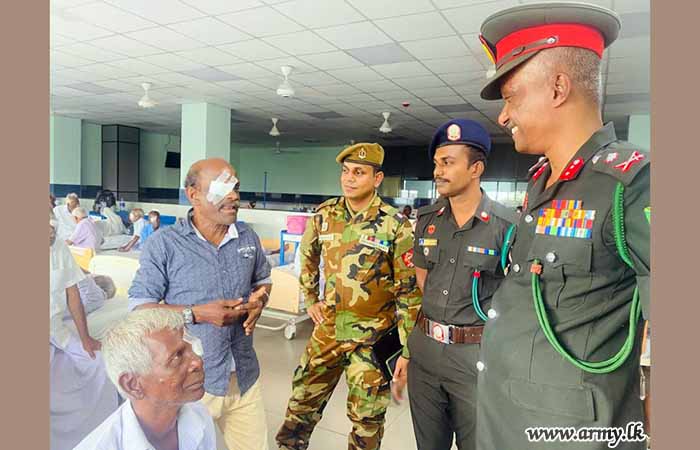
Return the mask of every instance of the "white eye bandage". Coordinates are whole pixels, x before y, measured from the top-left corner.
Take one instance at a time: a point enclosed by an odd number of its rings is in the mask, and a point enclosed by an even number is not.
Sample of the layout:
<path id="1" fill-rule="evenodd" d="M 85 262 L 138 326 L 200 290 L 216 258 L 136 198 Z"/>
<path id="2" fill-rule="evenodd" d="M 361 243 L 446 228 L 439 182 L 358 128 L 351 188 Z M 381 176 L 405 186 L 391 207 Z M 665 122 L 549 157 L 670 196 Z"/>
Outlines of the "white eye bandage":
<path id="1" fill-rule="evenodd" d="M 217 179 L 211 181 L 206 199 L 213 204 L 217 204 L 220 202 L 235 189 L 239 182 L 240 181 L 226 170 L 221 173 Z"/>
<path id="2" fill-rule="evenodd" d="M 185 331 L 183 334 L 183 340 L 191 345 L 192 351 L 197 355 L 201 357 L 203 356 L 203 349 L 201 341 L 199 338 Z"/>

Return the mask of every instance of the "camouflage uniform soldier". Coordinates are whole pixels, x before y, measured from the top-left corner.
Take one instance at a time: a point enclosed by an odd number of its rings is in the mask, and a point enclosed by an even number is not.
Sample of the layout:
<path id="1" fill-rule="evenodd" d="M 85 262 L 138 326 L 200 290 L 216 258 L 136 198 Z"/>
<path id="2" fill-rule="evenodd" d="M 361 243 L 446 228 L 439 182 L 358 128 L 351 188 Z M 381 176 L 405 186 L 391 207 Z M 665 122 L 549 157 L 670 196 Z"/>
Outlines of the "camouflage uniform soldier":
<path id="1" fill-rule="evenodd" d="M 385 331 L 397 323 L 404 350 L 394 373 L 395 377 L 404 374 L 408 363 L 407 337 L 414 326 L 421 299 L 416 283 L 415 270 L 412 263 L 413 234 L 410 222 L 395 208 L 385 203 L 375 192 L 384 177 L 381 170 L 384 154 L 382 147 L 377 144 L 360 143 L 344 149 L 336 159 L 342 166 L 341 181 L 344 197 L 334 198 L 320 205 L 315 216 L 309 220 L 301 245 L 301 272 L 300 281 L 308 312 L 316 325 L 293 379 L 293 391 L 289 402 L 285 420 L 275 439 L 281 449 L 307 449 L 310 436 L 343 372 L 348 383 L 347 414 L 353 425 L 348 442 L 348 449 L 379 449 L 382 437 L 386 409 L 390 401 L 390 388 L 372 355 L 371 346 Z M 325 290 L 323 301 L 318 298 L 319 280 L 319 264 L 322 257 L 324 262 Z"/>

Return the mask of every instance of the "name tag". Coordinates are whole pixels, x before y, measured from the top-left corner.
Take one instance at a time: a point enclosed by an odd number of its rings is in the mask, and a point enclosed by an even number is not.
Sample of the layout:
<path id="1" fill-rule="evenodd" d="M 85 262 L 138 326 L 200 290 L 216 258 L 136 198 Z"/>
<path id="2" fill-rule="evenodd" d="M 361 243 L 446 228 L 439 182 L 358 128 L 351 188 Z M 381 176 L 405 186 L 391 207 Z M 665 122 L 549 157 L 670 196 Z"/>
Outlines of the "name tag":
<path id="1" fill-rule="evenodd" d="M 362 235 L 360 238 L 360 243 L 367 246 L 378 249 L 384 252 L 388 252 L 390 247 L 389 241 L 377 239 L 375 236 L 370 236 Z"/>
<path id="2" fill-rule="evenodd" d="M 419 238 L 419 246 L 429 247 L 438 245 L 438 240 L 436 239 L 423 238 Z"/>
<path id="3" fill-rule="evenodd" d="M 318 241 L 331 241 L 334 239 L 334 235 L 332 234 L 321 234 L 318 239 L 320 240 Z"/>

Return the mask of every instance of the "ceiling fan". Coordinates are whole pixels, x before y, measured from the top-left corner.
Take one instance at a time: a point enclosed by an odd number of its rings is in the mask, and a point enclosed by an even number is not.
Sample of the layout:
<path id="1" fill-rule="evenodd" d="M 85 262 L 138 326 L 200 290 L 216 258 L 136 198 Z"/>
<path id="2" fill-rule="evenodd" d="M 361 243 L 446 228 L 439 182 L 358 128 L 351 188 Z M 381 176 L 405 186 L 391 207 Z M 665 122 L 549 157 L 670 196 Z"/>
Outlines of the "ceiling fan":
<path id="1" fill-rule="evenodd" d="M 152 85 L 148 82 L 145 82 L 141 85 L 144 90 L 144 94 L 142 98 L 138 102 L 138 106 L 145 109 L 156 107 L 158 103 L 149 97 L 149 90 Z"/>
<path id="2" fill-rule="evenodd" d="M 300 153 L 299 151 L 291 150 L 282 150 L 280 147 L 280 142 L 278 141 L 277 140 L 274 153 L 275 155 L 290 154 L 296 154 Z"/>
<path id="3" fill-rule="evenodd" d="M 270 130 L 268 134 L 271 136 L 275 137 L 280 136 L 281 133 L 277 127 L 278 118 L 271 118 L 273 125 L 272 129 Z"/>
<path id="4" fill-rule="evenodd" d="M 383 123 L 382 124 L 379 129 L 379 131 L 385 134 L 387 133 L 391 133 L 393 130 L 388 120 L 390 116 L 390 112 L 383 112 L 382 115 L 384 119 Z"/>

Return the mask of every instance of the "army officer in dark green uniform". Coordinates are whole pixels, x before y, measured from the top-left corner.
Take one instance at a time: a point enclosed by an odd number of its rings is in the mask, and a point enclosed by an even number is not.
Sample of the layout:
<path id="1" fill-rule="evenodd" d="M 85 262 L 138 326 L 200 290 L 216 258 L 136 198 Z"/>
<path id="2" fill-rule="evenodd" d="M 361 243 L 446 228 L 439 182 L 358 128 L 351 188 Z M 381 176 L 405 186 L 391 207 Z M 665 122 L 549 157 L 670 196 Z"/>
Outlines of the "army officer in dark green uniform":
<path id="1" fill-rule="evenodd" d="M 617 138 L 612 123 L 602 125 L 600 63 L 604 49 L 618 37 L 620 18 L 611 11 L 591 4 L 550 3 L 518 6 L 489 16 L 481 26 L 481 39 L 496 64 L 496 72 L 481 92 L 482 99 L 504 99 L 498 122 L 511 132 L 517 152 L 545 156 L 533 169 L 512 247 L 510 271 L 492 299 L 493 317 L 486 322 L 478 365 L 477 448 L 481 450 L 576 449 L 644 449 L 643 414 L 639 393 L 639 357 L 642 311 L 647 318 L 649 310 L 650 247 L 648 222 L 650 161 L 649 152 Z M 540 427 L 558 427 L 545 443 Z M 611 431 L 594 432 L 598 426 Z"/>
<path id="2" fill-rule="evenodd" d="M 435 164 L 434 177 L 441 198 L 434 204 L 420 209 L 417 214 L 413 262 L 416 267 L 416 277 L 424 295 L 420 314 L 408 343 L 411 357 L 408 369 L 408 391 L 418 450 L 445 450 L 450 448 L 454 437 L 460 450 L 475 449 L 477 364 L 483 324 L 489 313 L 490 298 L 503 278 L 501 246 L 510 227 L 515 220 L 515 208 L 510 210 L 489 198 L 480 188 L 480 181 L 491 146 L 489 134 L 479 123 L 469 120 L 458 119 L 447 122 L 436 131 L 428 151 Z"/>

